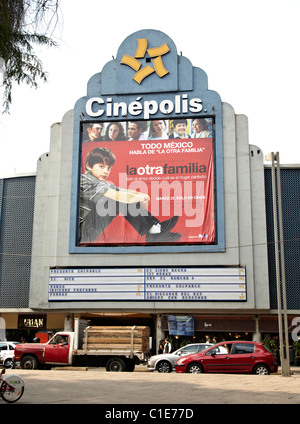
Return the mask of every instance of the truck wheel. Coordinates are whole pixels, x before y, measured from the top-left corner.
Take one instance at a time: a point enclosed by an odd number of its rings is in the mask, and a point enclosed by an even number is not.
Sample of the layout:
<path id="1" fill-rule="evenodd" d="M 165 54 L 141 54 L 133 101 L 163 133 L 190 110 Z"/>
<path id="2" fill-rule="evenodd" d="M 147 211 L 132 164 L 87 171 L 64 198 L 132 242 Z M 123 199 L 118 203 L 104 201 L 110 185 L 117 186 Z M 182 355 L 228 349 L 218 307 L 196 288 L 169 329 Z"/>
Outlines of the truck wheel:
<path id="1" fill-rule="evenodd" d="M 117 357 L 109 359 L 106 365 L 106 371 L 113 372 L 121 372 L 125 370 L 125 367 L 126 369 L 125 362 L 120 358 Z"/>
<path id="2" fill-rule="evenodd" d="M 20 364 L 22 369 L 33 369 L 33 370 L 38 368 L 38 364 L 36 358 L 32 356 L 28 355 L 23 358 L 22 359 Z"/>

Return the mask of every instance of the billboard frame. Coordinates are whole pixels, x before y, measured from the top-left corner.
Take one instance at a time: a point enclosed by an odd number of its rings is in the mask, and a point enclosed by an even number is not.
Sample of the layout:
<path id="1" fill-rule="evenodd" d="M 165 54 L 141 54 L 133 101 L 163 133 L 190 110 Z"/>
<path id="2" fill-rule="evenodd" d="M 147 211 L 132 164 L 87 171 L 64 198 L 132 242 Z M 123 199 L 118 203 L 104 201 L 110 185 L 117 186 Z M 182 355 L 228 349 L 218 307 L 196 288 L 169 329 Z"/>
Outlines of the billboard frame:
<path id="1" fill-rule="evenodd" d="M 74 127 L 74 139 L 72 163 L 72 177 L 70 223 L 69 253 L 151 253 L 166 252 L 170 253 L 185 252 L 216 252 L 225 251 L 224 214 L 223 148 L 222 135 L 222 120 L 221 113 L 217 113 L 216 108 L 214 110 L 215 114 L 199 113 L 195 114 L 195 118 L 213 118 L 215 123 L 214 136 L 214 167 L 215 201 L 215 220 L 216 240 L 215 244 L 161 245 L 134 245 L 126 246 L 120 245 L 106 246 L 80 246 L 77 244 L 78 234 L 78 230 L 77 226 L 78 222 L 79 206 L 80 174 L 79 170 L 81 165 L 81 126 L 82 122 L 86 123 L 99 122 L 110 122 L 118 121 L 115 117 L 111 118 L 106 116 L 92 119 L 81 112 L 82 106 L 78 111 L 78 105 L 75 106 Z M 167 115 L 169 120 L 179 118 L 193 118 L 190 113 L 187 115 Z M 141 120 L 133 116 L 121 117 L 118 120 L 129 121 Z M 158 113 L 150 119 L 167 119 L 162 113 Z M 123 95 L 122 102 L 124 102 Z"/>

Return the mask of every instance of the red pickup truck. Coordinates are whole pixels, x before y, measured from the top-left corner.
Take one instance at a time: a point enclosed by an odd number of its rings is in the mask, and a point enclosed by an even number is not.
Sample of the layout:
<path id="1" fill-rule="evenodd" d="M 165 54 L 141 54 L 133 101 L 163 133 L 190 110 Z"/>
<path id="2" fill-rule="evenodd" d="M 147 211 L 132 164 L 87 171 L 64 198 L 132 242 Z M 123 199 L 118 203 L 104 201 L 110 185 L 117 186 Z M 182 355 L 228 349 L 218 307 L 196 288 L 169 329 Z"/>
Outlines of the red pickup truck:
<path id="1" fill-rule="evenodd" d="M 18 349 L 14 353 L 14 362 L 20 362 L 21 368 L 28 369 L 36 369 L 42 365 L 72 365 L 72 350 L 69 346 L 73 346 L 74 333 L 68 332 L 59 332 L 50 340 L 46 343 L 24 343 L 20 344 Z"/>
<path id="2" fill-rule="evenodd" d="M 22 369 L 34 369 L 55 366 L 77 365 L 78 366 L 105 366 L 107 371 L 133 371 L 136 364 L 146 363 L 150 355 L 150 341 L 144 349 L 137 349 L 136 344 L 138 327 L 127 328 L 127 335 L 129 342 L 126 344 L 106 347 L 100 343 L 95 347 L 95 345 L 89 346 L 87 341 L 89 338 L 89 332 L 98 327 L 87 327 L 84 331 L 86 342 L 83 342 L 82 348 L 78 350 L 78 326 L 75 326 L 75 332 L 58 332 L 46 343 L 27 343 L 17 345 L 14 352 L 14 363 L 19 362 Z"/>

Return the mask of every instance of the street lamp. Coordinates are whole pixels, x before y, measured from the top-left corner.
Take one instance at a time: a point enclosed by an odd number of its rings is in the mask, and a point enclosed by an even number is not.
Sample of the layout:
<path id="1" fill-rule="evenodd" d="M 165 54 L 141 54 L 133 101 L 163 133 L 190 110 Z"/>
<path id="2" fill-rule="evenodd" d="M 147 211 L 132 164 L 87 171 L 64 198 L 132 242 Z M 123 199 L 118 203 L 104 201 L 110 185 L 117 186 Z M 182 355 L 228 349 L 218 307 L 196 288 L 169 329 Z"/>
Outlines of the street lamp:
<path id="1" fill-rule="evenodd" d="M 277 293 L 278 317 L 280 351 L 281 371 L 282 376 L 290 376 L 289 344 L 288 333 L 287 308 L 286 295 L 285 265 L 284 248 L 283 223 L 282 222 L 282 201 L 281 190 L 280 167 L 279 152 L 272 152 L 265 156 L 265 161 L 272 161 L 272 190 L 273 208 L 274 230 L 274 238 L 275 242 L 274 245 L 275 253 L 276 271 Z M 283 341 L 282 315 L 281 302 L 281 291 L 282 292 L 283 310 L 284 324 L 285 344 Z M 275 177 L 275 160 L 276 162 L 277 180 Z M 277 216 L 279 220 L 279 232 L 280 240 L 278 237 L 278 223 Z M 278 196 L 276 196 L 276 180 L 277 182 L 277 192 Z M 280 258 L 281 260 L 281 276 L 280 273 Z M 278 204 L 278 210 L 277 207 L 277 202 Z"/>

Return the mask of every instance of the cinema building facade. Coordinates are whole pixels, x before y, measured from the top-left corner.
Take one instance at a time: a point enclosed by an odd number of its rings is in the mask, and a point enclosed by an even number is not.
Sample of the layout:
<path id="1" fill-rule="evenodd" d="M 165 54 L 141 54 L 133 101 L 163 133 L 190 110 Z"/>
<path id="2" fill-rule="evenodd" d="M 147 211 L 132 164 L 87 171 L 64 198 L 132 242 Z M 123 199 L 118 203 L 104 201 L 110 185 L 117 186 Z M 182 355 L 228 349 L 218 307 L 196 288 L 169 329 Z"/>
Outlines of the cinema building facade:
<path id="1" fill-rule="evenodd" d="M 1 179 L 0 314 L 9 339 L 24 334 L 29 338 L 38 333 L 47 339 L 50 333 L 63 328 L 72 329 L 75 316 L 94 325 L 148 325 L 151 329 L 154 351 L 161 337 L 171 336 L 175 346 L 184 340 L 201 341 L 206 337 L 251 339 L 259 341 L 266 335 L 276 335 L 278 331 L 270 169 L 264 165 L 264 156 L 259 147 L 249 144 L 247 116 L 235 114 L 233 107 L 221 101 L 219 94 L 209 89 L 206 74 L 177 52 L 174 42 L 164 33 L 152 30 L 143 30 L 131 35 L 123 41 L 115 58 L 88 81 L 86 95 L 76 102 L 74 109 L 65 114 L 61 122 L 51 127 L 50 151 L 38 158 L 36 174 Z M 299 244 L 286 244 L 287 258 L 293 269 L 287 280 L 289 321 L 298 315 L 300 307 L 299 274 Z M 282 168 L 282 176 L 285 186 L 285 205 L 288 210 L 299 207 L 292 190 L 299 190 L 299 167 Z M 299 239 L 296 215 L 287 224 L 291 239 Z"/>

